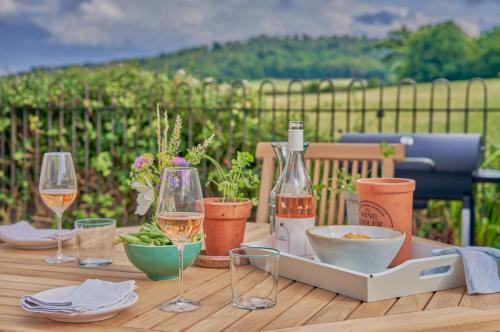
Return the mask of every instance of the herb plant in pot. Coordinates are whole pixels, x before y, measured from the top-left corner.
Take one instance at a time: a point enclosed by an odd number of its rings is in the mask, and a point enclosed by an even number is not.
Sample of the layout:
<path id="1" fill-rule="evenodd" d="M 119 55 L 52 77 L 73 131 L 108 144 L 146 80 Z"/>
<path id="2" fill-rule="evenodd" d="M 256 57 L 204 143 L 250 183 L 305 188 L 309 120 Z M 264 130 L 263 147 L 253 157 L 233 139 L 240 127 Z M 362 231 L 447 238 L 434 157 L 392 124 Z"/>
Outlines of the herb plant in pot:
<path id="1" fill-rule="evenodd" d="M 206 254 L 210 256 L 227 256 L 230 250 L 239 246 L 243 241 L 245 230 L 247 220 L 250 216 L 253 203 L 251 199 L 245 197 L 244 193 L 246 189 L 254 189 L 260 181 L 250 168 L 254 161 L 254 157 L 250 153 L 237 151 L 236 158 L 232 159 L 230 169 L 225 170 L 218 162 L 209 156 L 205 155 L 203 156 L 215 166 L 215 171 L 210 174 L 207 185 L 214 184 L 222 197 L 204 198 L 205 209 L 204 226 Z"/>

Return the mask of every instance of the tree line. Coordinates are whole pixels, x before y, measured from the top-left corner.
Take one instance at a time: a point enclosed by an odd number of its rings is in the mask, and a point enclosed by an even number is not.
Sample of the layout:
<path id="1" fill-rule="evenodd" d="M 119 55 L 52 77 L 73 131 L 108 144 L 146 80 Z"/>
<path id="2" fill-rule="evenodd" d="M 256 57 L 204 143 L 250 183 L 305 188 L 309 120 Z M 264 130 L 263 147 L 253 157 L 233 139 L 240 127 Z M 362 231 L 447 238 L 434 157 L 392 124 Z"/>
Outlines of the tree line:
<path id="1" fill-rule="evenodd" d="M 336 36 L 313 38 L 306 35 L 282 37 L 259 36 L 240 42 L 214 43 L 210 46 L 196 47 L 154 57 L 127 60 L 152 71 L 173 73 L 182 68 L 198 77 L 212 77 L 222 81 L 245 79 L 286 78 L 316 79 L 326 77 L 344 78 L 351 77 L 373 78 L 393 82 L 405 77 L 410 77 L 420 81 L 429 81 L 439 77 L 445 77 L 449 79 L 465 79 L 477 76 L 488 77 L 496 77 L 500 70 L 500 26 L 484 32 L 477 38 L 470 37 L 454 22 L 445 22 L 440 24 L 425 26 L 413 32 L 404 27 L 399 30 L 391 32 L 385 39 L 374 39 L 359 37 Z"/>

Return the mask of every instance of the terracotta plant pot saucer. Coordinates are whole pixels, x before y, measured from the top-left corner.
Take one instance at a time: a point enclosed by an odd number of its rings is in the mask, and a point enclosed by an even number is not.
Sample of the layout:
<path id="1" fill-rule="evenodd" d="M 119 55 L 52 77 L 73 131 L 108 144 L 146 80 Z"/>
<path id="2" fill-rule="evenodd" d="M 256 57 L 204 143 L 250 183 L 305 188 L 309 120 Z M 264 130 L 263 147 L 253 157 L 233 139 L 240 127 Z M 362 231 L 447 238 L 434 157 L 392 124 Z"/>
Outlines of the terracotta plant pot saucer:
<path id="1" fill-rule="evenodd" d="M 229 256 L 210 256 L 206 255 L 206 251 L 202 249 L 195 262 L 196 266 L 208 268 L 229 268 L 230 265 Z"/>

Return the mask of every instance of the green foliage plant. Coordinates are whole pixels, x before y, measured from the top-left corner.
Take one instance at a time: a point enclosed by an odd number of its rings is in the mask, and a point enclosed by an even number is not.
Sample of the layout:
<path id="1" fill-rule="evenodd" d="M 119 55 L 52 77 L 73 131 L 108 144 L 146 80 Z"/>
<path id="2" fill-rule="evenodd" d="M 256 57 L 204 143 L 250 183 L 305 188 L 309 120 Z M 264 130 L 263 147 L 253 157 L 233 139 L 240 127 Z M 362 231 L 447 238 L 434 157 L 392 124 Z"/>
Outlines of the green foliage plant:
<path id="1" fill-rule="evenodd" d="M 257 187 L 259 183 L 259 179 L 250 167 L 254 161 L 254 156 L 248 152 L 243 152 L 237 151 L 236 158 L 231 159 L 231 166 L 229 169 L 225 169 L 213 158 L 207 155 L 202 156 L 215 165 L 215 171 L 210 174 L 207 183 L 208 186 L 210 183 L 214 184 L 222 195 L 222 202 L 238 202 L 245 199 L 245 189 L 253 189 Z"/>

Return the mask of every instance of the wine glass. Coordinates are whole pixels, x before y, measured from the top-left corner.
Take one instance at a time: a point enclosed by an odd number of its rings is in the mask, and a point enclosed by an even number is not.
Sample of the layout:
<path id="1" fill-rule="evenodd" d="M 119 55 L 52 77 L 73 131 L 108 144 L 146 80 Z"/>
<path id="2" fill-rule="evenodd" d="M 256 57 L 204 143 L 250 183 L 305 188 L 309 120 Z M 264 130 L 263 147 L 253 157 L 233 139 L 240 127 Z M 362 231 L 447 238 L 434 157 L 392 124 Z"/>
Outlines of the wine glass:
<path id="1" fill-rule="evenodd" d="M 39 191 L 42 199 L 47 206 L 55 213 L 57 217 L 58 235 L 57 239 L 58 243 L 58 247 L 56 256 L 48 257 L 44 260 L 48 263 L 61 263 L 71 262 L 76 259 L 71 256 L 64 256 L 62 250 L 62 213 L 72 204 L 76 197 L 77 193 L 77 185 L 75 172 L 71 154 L 66 152 L 51 152 L 44 154 L 39 183 Z"/>
<path id="2" fill-rule="evenodd" d="M 202 192 L 197 170 L 196 168 L 186 167 L 180 167 L 178 168 L 167 168 L 163 171 L 157 209 L 157 219 L 160 228 L 169 239 L 177 246 L 179 255 L 179 294 L 177 298 L 170 302 L 163 304 L 160 309 L 167 312 L 186 312 L 198 309 L 200 304 L 196 301 L 183 298 L 183 253 L 185 244 L 189 242 L 201 229 L 204 216 L 204 206 Z"/>

